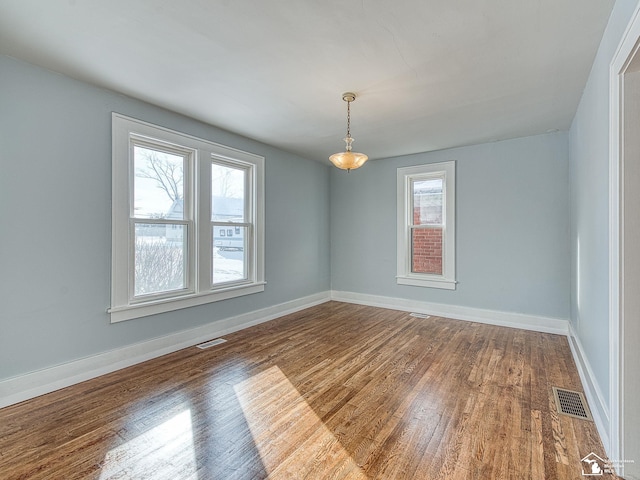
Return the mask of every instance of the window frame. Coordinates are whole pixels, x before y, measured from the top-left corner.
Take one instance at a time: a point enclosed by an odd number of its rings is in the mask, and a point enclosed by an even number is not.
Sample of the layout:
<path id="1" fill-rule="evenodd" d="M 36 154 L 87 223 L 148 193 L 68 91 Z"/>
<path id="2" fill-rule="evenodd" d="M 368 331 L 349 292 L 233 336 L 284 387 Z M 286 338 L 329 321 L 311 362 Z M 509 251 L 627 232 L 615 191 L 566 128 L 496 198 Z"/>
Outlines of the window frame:
<path id="1" fill-rule="evenodd" d="M 112 252 L 111 307 L 107 309 L 112 323 L 181 309 L 264 291 L 265 286 L 264 261 L 264 157 L 229 147 L 119 114 L 114 112 L 112 116 Z M 161 219 L 160 223 L 177 223 L 187 225 L 187 245 L 185 289 L 135 297 L 133 279 L 135 266 L 133 257 L 135 237 L 133 230 L 135 223 L 158 223 L 155 219 L 134 218 L 133 213 L 133 146 L 137 141 L 151 148 L 168 149 L 172 152 L 186 152 L 184 171 L 184 220 Z M 220 161 L 245 169 L 247 173 L 249 190 L 245 200 L 245 210 L 251 216 L 244 221 L 250 225 L 251 236 L 246 240 L 247 250 L 245 261 L 246 280 L 214 285 L 212 269 L 214 248 L 211 224 L 211 166 L 214 161 Z"/>
<path id="2" fill-rule="evenodd" d="M 208 217 L 210 224 L 209 231 L 215 235 L 215 227 L 220 228 L 220 237 L 233 238 L 233 228 L 245 228 L 245 233 L 243 236 L 243 254 L 245 259 L 244 266 L 244 278 L 237 280 L 213 283 L 213 270 L 214 264 L 212 255 L 209 271 L 211 272 L 211 288 L 216 290 L 234 286 L 246 284 L 250 281 L 254 256 L 252 247 L 254 236 L 255 203 L 253 199 L 254 184 L 253 165 L 245 162 L 230 162 L 228 158 L 221 157 L 218 155 L 212 155 L 209 165 L 217 164 L 216 165 L 245 170 L 244 185 L 243 191 L 246 198 L 243 208 L 243 221 L 239 222 L 235 221 L 213 220 L 211 210 Z M 213 239 L 211 246 L 215 249 L 215 239 Z M 211 207 L 211 203 L 212 196 L 210 196 L 209 207 Z M 211 172 L 208 177 L 211 178 Z"/>
<path id="3" fill-rule="evenodd" d="M 455 161 L 444 162 L 397 168 L 397 273 L 396 278 L 397 284 L 424 287 L 455 290 L 457 283 L 455 274 Z M 412 186 L 415 180 L 444 177 L 443 190 L 442 252 L 442 274 L 418 273 L 412 271 L 412 231 L 414 227 L 413 222 L 413 198 Z"/>
<path id="4" fill-rule="evenodd" d="M 130 188 L 128 194 L 129 250 L 128 254 L 131 261 L 128 282 L 130 304 L 136 305 L 195 293 L 191 272 L 195 270 L 194 255 L 189 253 L 196 251 L 193 187 L 193 174 L 194 156 L 198 153 L 193 148 L 172 144 L 160 139 L 154 139 L 131 132 L 129 140 L 128 167 Z M 135 260 L 133 256 L 136 241 L 135 230 L 136 224 L 161 225 L 170 225 L 174 228 L 179 225 L 185 227 L 186 241 L 186 252 L 184 270 L 185 287 L 179 289 L 135 296 Z M 183 194 L 183 219 L 136 217 L 134 213 L 134 202 L 135 190 L 134 186 L 135 168 L 134 162 L 136 146 L 159 151 L 183 157 Z"/>

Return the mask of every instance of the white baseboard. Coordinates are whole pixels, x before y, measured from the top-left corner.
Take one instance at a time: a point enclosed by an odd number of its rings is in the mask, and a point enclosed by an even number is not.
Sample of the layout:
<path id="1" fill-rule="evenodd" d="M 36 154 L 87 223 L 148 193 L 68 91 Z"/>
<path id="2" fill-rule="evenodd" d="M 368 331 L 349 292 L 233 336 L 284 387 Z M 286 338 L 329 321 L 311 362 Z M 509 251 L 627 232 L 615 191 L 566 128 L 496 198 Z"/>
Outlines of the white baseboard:
<path id="1" fill-rule="evenodd" d="M 609 430 L 610 422 L 609 409 L 602 393 L 581 343 L 571 324 L 568 337 L 571 350 L 585 393 L 586 398 L 599 434 L 606 452 L 610 452 L 610 445 Z"/>
<path id="2" fill-rule="evenodd" d="M 569 329 L 569 322 L 564 319 L 546 317 L 499 311 L 488 310 L 476 308 L 426 302 L 403 299 L 350 292 L 331 291 L 331 300 L 365 305 L 426 314 L 481 323 L 564 335 L 568 335 Z"/>
<path id="3" fill-rule="evenodd" d="M 32 398 L 185 348 L 189 347 L 210 339 L 237 331 L 332 300 L 434 315 L 482 323 L 519 328 L 549 333 L 568 335 L 571 348 L 595 422 L 603 442 L 608 448 L 608 410 L 579 341 L 566 320 L 423 302 L 349 292 L 331 291 L 316 294 L 244 314 L 220 320 L 207 325 L 161 337 L 30 373 L 0 381 L 0 408 Z"/>
<path id="4" fill-rule="evenodd" d="M 210 339 L 237 331 L 326 302 L 330 300 L 330 291 L 316 294 L 251 312 L 213 322 L 203 326 L 153 339 L 48 368 L 0 381 L 0 408 L 32 398 L 154 358 L 189 347 Z"/>
<path id="5" fill-rule="evenodd" d="M 397 310 L 414 312 L 482 323 L 564 335 L 568 337 L 569 344 L 585 393 L 595 423 L 606 451 L 609 451 L 609 411 L 604 397 L 585 354 L 580 341 L 570 324 L 567 320 L 514 313 L 416 301 L 390 297 L 378 296 L 351 292 L 331 291 L 332 300 Z"/>

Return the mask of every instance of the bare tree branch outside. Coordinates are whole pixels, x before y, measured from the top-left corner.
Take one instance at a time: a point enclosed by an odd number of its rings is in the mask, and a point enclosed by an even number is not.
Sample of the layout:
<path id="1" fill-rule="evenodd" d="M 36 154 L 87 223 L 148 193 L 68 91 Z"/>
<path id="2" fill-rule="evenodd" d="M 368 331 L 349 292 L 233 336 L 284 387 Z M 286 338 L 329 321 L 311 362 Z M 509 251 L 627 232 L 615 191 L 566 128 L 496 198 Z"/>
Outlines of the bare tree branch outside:
<path id="1" fill-rule="evenodd" d="M 157 182 L 157 186 L 162 189 L 173 202 L 183 198 L 183 170 L 182 166 L 168 160 L 165 155 L 161 156 L 155 151 L 145 149 L 140 152 L 142 156 L 146 158 L 146 165 L 136 168 L 136 177 L 152 179 Z"/>
<path id="2" fill-rule="evenodd" d="M 174 224 L 151 224 L 136 222 L 135 229 L 135 262 L 134 293 L 137 296 L 158 293 L 186 288 L 186 271 L 185 267 L 186 245 L 186 227 Z M 176 213 L 175 209 L 184 196 L 184 157 L 153 150 L 148 148 L 136 147 L 135 168 L 136 179 L 148 179 L 154 182 L 136 181 L 135 196 L 134 202 L 139 203 L 142 217 L 157 219 L 172 218 Z M 161 190 L 165 196 L 164 200 L 152 192 L 153 188 Z"/>
<path id="3" fill-rule="evenodd" d="M 187 276 L 188 253 L 187 240 L 193 233 L 184 222 L 185 158 L 181 155 L 136 145 L 134 160 L 134 195 L 135 239 L 134 256 L 135 260 L 134 295 L 138 296 L 177 290 L 188 287 Z M 233 223 L 245 221 L 242 204 L 245 194 L 245 170 L 231 165 L 213 163 L 211 171 L 212 221 L 218 222 L 214 228 L 214 242 L 211 247 L 213 256 L 212 282 L 216 284 L 243 279 L 246 274 L 245 269 L 246 255 L 244 244 L 246 227 Z M 151 222 L 138 221 L 143 218 L 155 220 Z"/>

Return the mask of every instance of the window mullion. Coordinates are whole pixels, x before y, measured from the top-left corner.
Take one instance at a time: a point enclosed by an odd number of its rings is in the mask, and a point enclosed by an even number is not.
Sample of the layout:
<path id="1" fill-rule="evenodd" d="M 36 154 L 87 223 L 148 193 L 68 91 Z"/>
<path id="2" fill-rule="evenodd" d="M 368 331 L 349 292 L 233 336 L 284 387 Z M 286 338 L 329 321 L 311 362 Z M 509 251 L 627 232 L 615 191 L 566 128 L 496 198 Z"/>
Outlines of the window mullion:
<path id="1" fill-rule="evenodd" d="M 196 179 L 197 183 L 195 193 L 197 196 L 197 207 L 196 212 L 198 221 L 197 244 L 197 274 L 198 292 L 210 291 L 211 286 L 212 246 L 212 238 L 210 221 L 211 217 L 211 186 L 210 182 L 211 174 L 211 151 L 200 149 L 198 155 Z"/>
<path id="2" fill-rule="evenodd" d="M 112 118 L 113 143 L 112 196 L 112 272 L 111 321 L 116 322 L 263 291 L 265 282 L 262 265 L 258 277 L 252 274 L 256 260 L 255 248 L 260 262 L 264 262 L 263 225 L 255 225 L 256 208 L 263 209 L 264 159 L 265 158 L 113 113 Z M 239 246 L 246 254 L 243 273 L 238 263 L 238 275 L 226 281 L 224 270 L 236 260 L 233 255 L 223 257 L 222 276 L 212 290 L 213 267 L 212 178 L 212 160 L 230 169 L 244 172 L 245 205 L 242 222 L 215 222 L 234 232 L 228 236 L 241 241 Z M 169 197 L 171 204 L 153 186 L 154 179 Z M 255 240 L 255 228 L 260 231 L 260 238 Z"/>

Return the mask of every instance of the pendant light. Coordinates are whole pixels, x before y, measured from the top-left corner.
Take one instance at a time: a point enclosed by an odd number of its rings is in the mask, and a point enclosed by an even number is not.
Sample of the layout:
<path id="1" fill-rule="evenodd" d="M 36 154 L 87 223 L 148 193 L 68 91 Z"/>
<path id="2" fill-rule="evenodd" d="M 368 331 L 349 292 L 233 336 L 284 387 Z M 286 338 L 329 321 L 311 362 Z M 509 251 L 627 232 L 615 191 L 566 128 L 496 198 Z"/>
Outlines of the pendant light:
<path id="1" fill-rule="evenodd" d="M 330 161 L 337 167 L 348 171 L 361 167 L 368 159 L 367 155 L 360 153 L 352 152 L 352 143 L 354 140 L 350 134 L 350 103 L 356 100 L 356 95 L 351 92 L 347 92 L 342 95 L 342 99 L 347 102 L 347 134 L 344 140 L 346 144 L 346 151 L 334 154 L 329 157 Z"/>

